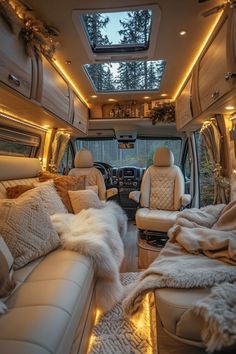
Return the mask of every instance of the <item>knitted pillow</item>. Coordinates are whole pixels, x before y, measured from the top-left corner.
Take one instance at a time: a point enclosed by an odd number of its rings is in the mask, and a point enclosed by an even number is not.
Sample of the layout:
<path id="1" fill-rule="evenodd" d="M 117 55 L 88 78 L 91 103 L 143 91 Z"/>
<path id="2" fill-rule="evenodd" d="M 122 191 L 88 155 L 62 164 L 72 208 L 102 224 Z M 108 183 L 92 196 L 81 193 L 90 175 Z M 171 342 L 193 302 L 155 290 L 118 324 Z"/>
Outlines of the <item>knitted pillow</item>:
<path id="1" fill-rule="evenodd" d="M 100 200 L 98 196 L 94 191 L 90 190 L 81 190 L 77 191 L 68 191 L 68 192 L 73 209 L 74 213 L 76 214 L 80 212 L 81 210 L 91 208 L 99 208 L 103 207 L 103 203 Z"/>
<path id="2" fill-rule="evenodd" d="M 68 193 L 69 189 L 71 191 L 84 190 L 86 187 L 86 176 L 61 176 L 54 179 L 54 183 L 55 187 L 63 202 L 65 206 L 70 213 L 73 213 L 73 209 L 70 200 Z"/>
<path id="3" fill-rule="evenodd" d="M 14 268 L 17 269 L 24 266 L 29 262 L 48 253 L 60 245 L 60 241 L 58 235 L 54 230 L 48 214 L 45 210 L 43 203 L 40 197 L 40 193 L 36 188 L 31 191 L 28 191 L 18 198 L 13 200 L 5 199 L 0 200 L 0 233 L 12 253 L 14 260 Z"/>

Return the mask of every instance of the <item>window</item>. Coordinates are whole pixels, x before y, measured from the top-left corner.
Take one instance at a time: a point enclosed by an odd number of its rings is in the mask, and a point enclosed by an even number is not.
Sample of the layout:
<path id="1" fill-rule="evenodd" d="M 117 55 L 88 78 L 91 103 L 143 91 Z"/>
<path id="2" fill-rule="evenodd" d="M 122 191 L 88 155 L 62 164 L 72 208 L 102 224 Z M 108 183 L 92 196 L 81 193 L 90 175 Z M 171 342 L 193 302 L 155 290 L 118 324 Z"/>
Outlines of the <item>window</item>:
<path id="1" fill-rule="evenodd" d="M 109 63 L 89 64 L 85 64 L 84 68 L 94 88 L 98 92 L 105 92 L 128 91 L 158 91 L 160 87 L 162 77 L 165 66 L 165 60 L 159 60 L 157 61 L 135 61 L 125 62 Z"/>
<path id="2" fill-rule="evenodd" d="M 33 157 L 35 156 L 41 140 L 39 136 L 36 136 L 16 130 L 9 129 L 5 127 L 0 126 L 0 155 L 10 155 L 26 157 Z"/>
<path id="3" fill-rule="evenodd" d="M 73 148 L 71 144 L 69 143 L 66 148 L 61 162 L 59 167 L 57 171 L 58 173 L 59 174 L 64 175 L 68 175 L 69 171 L 73 168 L 74 156 Z"/>
<path id="4" fill-rule="evenodd" d="M 129 166 L 134 166 L 138 167 L 145 168 L 149 166 L 153 163 L 153 154 L 156 148 L 163 146 L 169 147 L 172 151 L 174 155 L 175 159 L 175 164 L 179 164 L 180 151 L 181 147 L 181 139 L 163 138 L 165 139 L 136 139 L 133 149 L 119 149 L 117 140 L 113 139 L 103 139 L 97 140 L 93 139 L 76 139 L 77 149 L 85 148 L 90 149 L 92 153 L 95 161 L 108 163 L 114 167 Z"/>
<path id="5" fill-rule="evenodd" d="M 96 53 L 113 52 L 127 52 L 141 51 L 147 49 L 149 45 L 150 33 L 151 27 L 152 11 L 148 9 L 142 9 L 134 11 L 104 12 L 93 12 L 82 15 L 82 20 L 92 51 Z"/>
<path id="6" fill-rule="evenodd" d="M 212 204 L 214 200 L 214 174 L 213 170 L 214 170 L 206 145 L 205 145 L 201 135 L 197 133 L 196 138 L 198 155 L 199 167 L 199 173 L 200 195 L 200 207 L 201 207 Z"/>

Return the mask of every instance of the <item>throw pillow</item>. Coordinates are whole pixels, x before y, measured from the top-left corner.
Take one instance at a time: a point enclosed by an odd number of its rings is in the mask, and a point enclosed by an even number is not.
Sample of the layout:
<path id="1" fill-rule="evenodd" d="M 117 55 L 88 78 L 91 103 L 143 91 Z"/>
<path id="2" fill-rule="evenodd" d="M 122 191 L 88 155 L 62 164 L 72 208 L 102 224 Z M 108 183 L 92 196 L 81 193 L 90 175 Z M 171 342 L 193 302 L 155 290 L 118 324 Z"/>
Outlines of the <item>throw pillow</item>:
<path id="1" fill-rule="evenodd" d="M 60 197 L 55 188 L 54 185 L 53 181 L 46 181 L 48 182 L 40 183 L 35 183 L 34 185 L 39 193 L 40 191 L 40 196 L 42 200 L 44 208 L 46 209 L 49 215 L 52 215 L 58 213 L 68 213 L 68 212 Z"/>
<path id="2" fill-rule="evenodd" d="M 76 214 L 80 212 L 81 210 L 91 208 L 102 208 L 103 204 L 100 200 L 97 194 L 91 190 L 82 190 L 78 191 L 68 191 L 68 192 L 73 209 L 74 213 Z"/>
<path id="3" fill-rule="evenodd" d="M 88 190 L 92 190 L 94 192 L 98 195 L 98 186 L 96 185 L 90 185 L 92 186 L 87 185 L 86 189 Z"/>
<path id="4" fill-rule="evenodd" d="M 29 190 L 35 187 L 32 185 L 17 185 L 15 186 L 6 188 L 6 192 L 7 198 L 13 199 L 17 198 L 24 193 Z"/>
<path id="5" fill-rule="evenodd" d="M 0 298 L 7 297 L 11 292 L 15 286 L 15 282 L 11 279 L 12 277 L 12 273 L 11 271 L 14 260 L 9 249 L 6 244 L 2 237 L 0 235 Z"/>
<path id="6" fill-rule="evenodd" d="M 68 193 L 69 189 L 71 191 L 84 190 L 86 187 L 86 176 L 61 176 L 54 179 L 54 183 L 55 187 L 63 202 L 65 206 L 70 213 L 73 213 L 73 209 L 70 200 Z"/>
<path id="7" fill-rule="evenodd" d="M 38 177 L 39 181 L 40 182 L 44 182 L 55 178 L 59 176 L 56 174 L 54 174 L 48 171 L 43 171 L 41 172 L 40 172 Z"/>
<path id="8" fill-rule="evenodd" d="M 45 210 L 40 196 L 40 192 L 35 189 L 28 191 L 18 198 L 13 200 L 5 199 L 0 200 L 0 233 L 12 253 L 14 260 L 14 268 L 17 269 L 22 267 L 33 260 L 48 253 L 60 245 L 60 241 L 58 235 L 54 230 L 49 216 Z"/>

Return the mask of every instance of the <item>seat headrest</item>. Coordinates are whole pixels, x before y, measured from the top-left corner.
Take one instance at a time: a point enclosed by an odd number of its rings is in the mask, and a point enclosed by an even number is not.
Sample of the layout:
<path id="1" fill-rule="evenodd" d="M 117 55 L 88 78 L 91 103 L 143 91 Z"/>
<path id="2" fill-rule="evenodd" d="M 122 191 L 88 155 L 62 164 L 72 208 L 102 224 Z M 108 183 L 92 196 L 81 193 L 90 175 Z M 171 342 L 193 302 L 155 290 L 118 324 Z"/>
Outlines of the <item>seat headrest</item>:
<path id="1" fill-rule="evenodd" d="M 76 153 L 74 162 L 75 168 L 88 168 L 93 167 L 93 157 L 91 151 L 90 151 L 86 149 L 81 149 Z"/>
<path id="2" fill-rule="evenodd" d="M 174 165 L 174 156 L 172 152 L 169 148 L 165 147 L 159 147 L 161 148 L 157 148 L 153 156 L 153 162 L 154 166 L 163 167 L 170 167 Z"/>

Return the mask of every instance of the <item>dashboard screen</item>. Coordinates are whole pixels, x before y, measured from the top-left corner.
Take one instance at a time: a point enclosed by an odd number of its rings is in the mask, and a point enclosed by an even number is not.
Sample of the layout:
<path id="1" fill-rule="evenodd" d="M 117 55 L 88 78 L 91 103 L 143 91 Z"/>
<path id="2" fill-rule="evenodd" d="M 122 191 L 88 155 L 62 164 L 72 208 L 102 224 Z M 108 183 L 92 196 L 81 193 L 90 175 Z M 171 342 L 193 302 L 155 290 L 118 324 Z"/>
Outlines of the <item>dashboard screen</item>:
<path id="1" fill-rule="evenodd" d="M 134 170 L 124 170 L 124 176 L 127 177 L 133 177 L 134 175 Z"/>

